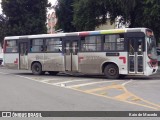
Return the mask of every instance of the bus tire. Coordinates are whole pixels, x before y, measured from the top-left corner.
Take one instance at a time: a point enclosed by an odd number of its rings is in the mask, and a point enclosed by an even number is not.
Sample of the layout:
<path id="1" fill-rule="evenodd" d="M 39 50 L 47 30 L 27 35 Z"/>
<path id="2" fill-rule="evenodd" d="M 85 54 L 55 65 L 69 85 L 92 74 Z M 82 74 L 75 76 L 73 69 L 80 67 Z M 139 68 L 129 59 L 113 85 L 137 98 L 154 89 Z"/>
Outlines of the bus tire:
<path id="1" fill-rule="evenodd" d="M 60 72 L 54 71 L 49 71 L 47 72 L 51 75 L 56 75 Z"/>
<path id="2" fill-rule="evenodd" d="M 114 64 L 109 64 L 105 67 L 104 72 L 105 76 L 109 79 L 115 79 L 119 78 L 119 71 L 118 67 Z"/>
<path id="3" fill-rule="evenodd" d="M 39 62 L 35 62 L 34 64 L 33 62 L 31 69 L 33 74 L 36 75 L 40 75 L 46 73 L 42 71 L 42 66 Z"/>

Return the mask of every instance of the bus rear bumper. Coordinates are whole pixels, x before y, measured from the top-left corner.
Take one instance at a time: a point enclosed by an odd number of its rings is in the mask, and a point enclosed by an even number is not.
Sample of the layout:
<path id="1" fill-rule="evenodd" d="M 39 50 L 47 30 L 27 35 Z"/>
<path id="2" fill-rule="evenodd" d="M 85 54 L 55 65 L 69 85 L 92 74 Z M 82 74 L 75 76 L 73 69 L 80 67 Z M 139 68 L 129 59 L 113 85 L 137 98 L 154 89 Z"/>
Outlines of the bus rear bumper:
<path id="1" fill-rule="evenodd" d="M 158 69 L 158 66 L 153 68 L 147 67 L 146 70 L 145 75 L 148 76 L 152 75 L 157 73 Z"/>

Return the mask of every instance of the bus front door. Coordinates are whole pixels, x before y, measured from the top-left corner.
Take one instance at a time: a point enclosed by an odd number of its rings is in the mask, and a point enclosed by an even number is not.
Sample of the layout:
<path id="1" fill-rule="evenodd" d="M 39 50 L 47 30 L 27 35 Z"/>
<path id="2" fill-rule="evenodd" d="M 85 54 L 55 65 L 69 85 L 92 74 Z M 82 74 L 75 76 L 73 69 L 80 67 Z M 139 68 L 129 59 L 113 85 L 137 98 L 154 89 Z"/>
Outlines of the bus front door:
<path id="1" fill-rule="evenodd" d="M 28 43 L 26 42 L 20 42 L 19 45 L 19 68 L 22 69 L 28 69 Z"/>
<path id="2" fill-rule="evenodd" d="M 129 47 L 128 52 L 129 55 L 128 56 L 128 60 L 129 64 L 128 62 L 129 73 L 132 74 L 132 73 L 135 74 L 143 74 L 144 68 L 144 61 L 143 63 L 144 59 L 143 61 L 144 57 L 144 41 L 143 37 L 136 37 L 138 38 L 130 37 L 132 38 L 128 38 L 128 39 L 129 44 L 128 49 Z"/>
<path id="3" fill-rule="evenodd" d="M 78 71 L 78 41 L 76 40 L 68 41 L 70 40 L 66 41 L 65 42 L 65 70 L 68 71 Z"/>

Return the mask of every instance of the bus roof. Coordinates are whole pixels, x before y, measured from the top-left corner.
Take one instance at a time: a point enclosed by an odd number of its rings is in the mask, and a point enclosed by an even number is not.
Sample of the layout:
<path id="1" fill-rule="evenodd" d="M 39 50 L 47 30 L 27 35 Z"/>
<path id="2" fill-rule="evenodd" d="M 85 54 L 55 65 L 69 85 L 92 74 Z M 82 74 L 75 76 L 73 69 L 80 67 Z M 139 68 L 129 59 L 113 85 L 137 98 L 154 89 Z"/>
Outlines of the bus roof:
<path id="1" fill-rule="evenodd" d="M 23 39 L 30 39 L 39 38 L 43 38 L 58 37 L 73 36 L 84 36 L 93 35 L 108 34 L 122 33 L 129 32 L 146 32 L 144 31 L 148 28 L 125 28 L 123 29 L 113 29 L 107 30 L 91 31 L 85 31 L 79 32 L 63 33 L 47 34 L 43 34 L 31 35 L 15 36 L 8 36 L 4 38 L 4 40 L 8 40 Z"/>

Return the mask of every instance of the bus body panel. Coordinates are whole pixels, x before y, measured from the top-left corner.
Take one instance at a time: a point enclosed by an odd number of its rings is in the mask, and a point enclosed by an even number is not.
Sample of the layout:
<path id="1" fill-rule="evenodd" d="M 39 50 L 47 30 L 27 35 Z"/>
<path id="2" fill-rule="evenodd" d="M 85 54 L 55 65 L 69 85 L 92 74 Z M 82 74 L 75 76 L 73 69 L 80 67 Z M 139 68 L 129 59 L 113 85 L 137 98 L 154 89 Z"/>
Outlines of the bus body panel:
<path id="1" fill-rule="evenodd" d="M 42 67 L 42 71 L 44 68 L 44 64 L 43 66 L 44 62 L 44 53 L 29 53 L 28 56 L 28 65 L 29 67 L 27 68 L 31 70 L 32 64 L 33 62 L 37 62 L 41 63 Z"/>
<path id="2" fill-rule="evenodd" d="M 88 74 L 92 74 L 96 73 L 101 74 L 103 73 L 103 70 L 102 69 L 104 64 L 107 63 L 115 63 L 118 67 L 120 71 L 119 73 L 122 74 L 126 74 L 128 73 L 127 68 L 127 57 L 124 57 L 128 55 L 127 54 L 126 52 L 120 52 L 118 56 L 106 56 L 106 52 L 86 52 L 84 53 L 79 53 L 79 72 Z M 123 58 L 122 60 L 120 59 Z"/>
<path id="3" fill-rule="evenodd" d="M 119 74 L 123 74 L 124 75 L 128 74 L 128 53 L 126 52 L 120 52 L 120 54 L 118 58 L 116 64 L 117 62 L 117 66 L 119 67 Z"/>
<path id="4" fill-rule="evenodd" d="M 64 55 L 61 53 L 45 53 L 44 55 L 43 70 L 44 71 L 64 71 L 65 70 L 64 67 L 65 69 L 64 59 Z"/>
<path id="5" fill-rule="evenodd" d="M 17 53 L 12 54 L 14 53 L 6 53 L 8 54 L 4 54 L 4 63 L 7 68 L 14 69 L 18 69 L 19 67 L 19 54 Z"/>
<path id="6" fill-rule="evenodd" d="M 28 56 L 29 60 L 28 58 L 29 64 L 29 69 L 31 69 L 32 63 L 35 62 L 40 62 L 42 66 L 42 70 L 45 71 L 64 71 L 64 57 L 62 53 L 31 53 L 33 54 L 29 54 Z"/>
<path id="7" fill-rule="evenodd" d="M 102 74 L 101 69 L 99 66 L 104 62 L 102 61 L 105 61 L 109 58 L 105 58 L 107 57 L 103 54 L 105 53 L 93 52 L 85 52 L 83 53 L 79 53 L 79 72 L 89 74 L 98 73 L 100 74 L 101 72 Z"/>

